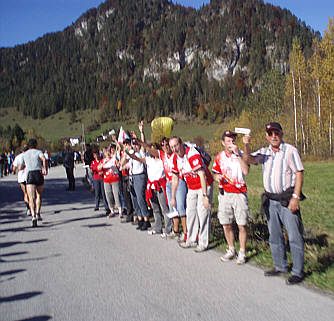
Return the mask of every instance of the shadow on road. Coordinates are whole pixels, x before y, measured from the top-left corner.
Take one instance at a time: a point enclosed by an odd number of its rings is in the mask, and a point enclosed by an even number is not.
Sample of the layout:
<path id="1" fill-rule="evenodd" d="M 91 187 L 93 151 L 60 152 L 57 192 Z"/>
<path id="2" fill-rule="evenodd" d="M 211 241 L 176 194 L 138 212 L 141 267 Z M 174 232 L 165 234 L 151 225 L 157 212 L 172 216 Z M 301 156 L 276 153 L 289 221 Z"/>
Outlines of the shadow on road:
<path id="1" fill-rule="evenodd" d="M 3 254 L 1 254 L 2 257 L 15 256 L 20 255 L 27 254 L 30 252 L 24 251 L 20 252 L 14 252 Z"/>
<path id="2" fill-rule="evenodd" d="M 19 244 L 31 244 L 35 243 L 44 242 L 48 240 L 49 239 L 36 239 L 38 240 L 34 240 L 23 242 L 19 241 L 9 242 L 4 242 L 0 243 L 0 248 L 9 247 Z M 1 233 L 3 231 L 1 230 L 0 230 Z"/>
<path id="3" fill-rule="evenodd" d="M 51 316 L 43 315 L 41 316 L 36 316 L 31 318 L 16 320 L 19 321 L 46 321 L 52 319 L 52 317 Z"/>
<path id="4" fill-rule="evenodd" d="M 0 303 L 16 301 L 29 299 L 38 295 L 40 295 L 44 292 L 34 291 L 36 292 L 28 292 L 11 296 L 7 297 L 1 297 L 0 299 Z"/>
<path id="5" fill-rule="evenodd" d="M 19 269 L 15 270 L 11 270 L 2 272 L 0 272 L 0 277 L 4 276 L 11 275 L 19 273 L 26 271 L 26 269 Z"/>
<path id="6" fill-rule="evenodd" d="M 94 224 L 82 225 L 82 227 L 95 228 L 104 227 L 108 227 L 112 226 L 111 224 L 103 223 L 101 224 Z"/>
<path id="7" fill-rule="evenodd" d="M 47 259 L 61 256 L 61 254 L 55 254 L 53 255 L 47 256 L 23 259 L 7 260 L 0 258 L 0 263 L 15 263 L 22 262 L 39 261 L 45 260 Z"/>

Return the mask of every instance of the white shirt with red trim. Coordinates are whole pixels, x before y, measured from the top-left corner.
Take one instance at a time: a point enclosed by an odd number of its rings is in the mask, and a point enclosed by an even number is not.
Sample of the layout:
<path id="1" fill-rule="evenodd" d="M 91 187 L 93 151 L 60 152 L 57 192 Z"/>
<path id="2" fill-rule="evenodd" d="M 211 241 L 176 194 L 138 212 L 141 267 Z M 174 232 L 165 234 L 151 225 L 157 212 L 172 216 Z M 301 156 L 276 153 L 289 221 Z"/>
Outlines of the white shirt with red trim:
<path id="1" fill-rule="evenodd" d="M 187 182 L 188 188 L 192 190 L 196 190 L 201 188 L 201 184 L 200 177 L 197 172 L 199 169 L 203 168 L 207 179 L 207 185 L 209 186 L 213 183 L 213 179 L 211 174 L 207 167 L 203 162 L 200 153 L 193 147 L 185 146 L 185 153 L 183 157 L 179 157 L 178 155 L 173 156 L 173 164 L 172 173 L 179 175 Z"/>
<path id="2" fill-rule="evenodd" d="M 163 151 L 159 150 L 159 157 L 162 161 L 167 181 L 171 182 L 172 180 L 172 176 L 173 160 L 174 154 L 169 155 Z"/>
<path id="3" fill-rule="evenodd" d="M 226 192 L 235 193 L 245 193 L 247 190 L 245 179 L 245 175 L 243 174 L 242 169 L 237 156 L 235 154 L 229 155 L 225 151 L 221 151 L 216 157 L 212 169 L 213 172 L 222 175 L 223 177 L 219 184 L 219 188 L 223 188 Z M 240 156 L 242 155 L 240 151 Z"/>

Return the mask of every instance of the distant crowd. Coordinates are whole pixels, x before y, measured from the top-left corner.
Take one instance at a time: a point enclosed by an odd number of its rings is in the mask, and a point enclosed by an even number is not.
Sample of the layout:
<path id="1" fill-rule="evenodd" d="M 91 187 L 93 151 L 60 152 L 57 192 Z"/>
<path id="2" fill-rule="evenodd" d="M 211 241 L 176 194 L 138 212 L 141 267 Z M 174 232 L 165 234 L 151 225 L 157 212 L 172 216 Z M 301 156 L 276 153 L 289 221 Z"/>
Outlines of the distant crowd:
<path id="1" fill-rule="evenodd" d="M 302 192 L 303 176 L 304 169 L 297 148 L 283 142 L 283 130 L 279 123 L 273 122 L 266 124 L 265 131 L 269 145 L 250 154 L 250 144 L 251 138 L 248 133 L 243 136 L 243 151 L 239 150 L 236 141 L 237 134 L 227 129 L 222 136 L 222 151 L 213 159 L 198 146 L 189 142 L 183 142 L 180 137 L 163 137 L 159 143 L 147 143 L 144 133 L 143 122 L 138 125 L 140 138 L 133 132 L 127 133 L 123 132 L 117 137 L 113 134 L 111 144 L 101 150 L 97 147 L 86 145 L 84 160 L 86 171 L 86 179 L 95 195 L 95 211 L 99 211 L 101 201 L 108 218 L 119 217 L 122 223 L 132 223 L 140 231 L 146 231 L 150 235 L 157 235 L 165 239 L 176 239 L 180 247 L 187 249 L 193 248 L 197 254 L 209 250 L 209 241 L 214 180 L 218 183 L 218 218 L 223 227 L 228 249 L 220 259 L 223 263 L 234 260 L 239 265 L 247 262 L 246 249 L 249 214 L 246 179 L 251 164 L 262 164 L 264 192 L 262 196 L 262 213 L 266 216 L 270 236 L 269 240 L 275 268 L 265 272 L 265 276 L 275 276 L 288 273 L 289 269 L 282 226 L 286 227 L 293 262 L 291 276 L 286 280 L 287 284 L 296 284 L 302 282 L 304 275 L 304 250 L 303 229 L 300 211 L 300 201 L 304 199 Z M 47 175 L 48 169 L 47 160 L 49 156 L 36 149 L 37 142 L 30 140 L 18 163 L 13 166 L 20 171 L 26 170 L 26 191 L 25 200 L 33 221 L 33 226 L 37 227 L 37 221 L 42 219 L 40 214 L 41 196 L 44 183 L 43 175 Z M 77 155 L 68 144 L 61 156 L 68 180 L 68 191 L 75 191 L 74 169 Z M 235 247 L 235 237 L 232 225 L 235 219 L 239 230 L 239 251 Z M 155 225 L 151 226 L 150 213 L 153 213 Z"/>

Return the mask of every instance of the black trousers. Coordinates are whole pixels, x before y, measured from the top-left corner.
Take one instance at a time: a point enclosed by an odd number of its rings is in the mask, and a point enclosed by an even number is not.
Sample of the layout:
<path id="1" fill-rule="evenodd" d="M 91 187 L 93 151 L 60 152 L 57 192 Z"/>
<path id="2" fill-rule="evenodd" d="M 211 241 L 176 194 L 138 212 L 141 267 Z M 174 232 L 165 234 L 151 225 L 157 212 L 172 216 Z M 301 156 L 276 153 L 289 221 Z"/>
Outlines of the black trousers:
<path id="1" fill-rule="evenodd" d="M 67 178 L 69 182 L 69 186 L 68 189 L 71 190 L 75 190 L 75 180 L 74 175 L 73 171 L 74 173 L 74 168 L 72 167 L 65 167 Z"/>

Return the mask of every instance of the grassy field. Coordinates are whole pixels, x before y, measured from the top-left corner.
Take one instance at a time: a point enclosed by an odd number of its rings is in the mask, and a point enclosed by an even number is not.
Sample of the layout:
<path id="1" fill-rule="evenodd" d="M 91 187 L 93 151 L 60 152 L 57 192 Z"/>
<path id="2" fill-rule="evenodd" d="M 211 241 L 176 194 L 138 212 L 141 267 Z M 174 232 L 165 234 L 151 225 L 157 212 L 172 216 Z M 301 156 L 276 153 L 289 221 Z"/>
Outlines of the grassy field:
<path id="1" fill-rule="evenodd" d="M 308 162 L 304 163 L 305 171 L 303 193 L 306 195 L 307 199 L 301 203 L 301 210 L 305 231 L 305 268 L 306 276 L 305 283 L 329 292 L 334 294 L 334 161 L 323 161 L 312 163 Z M 262 266 L 270 268 L 273 267 L 272 262 L 271 254 L 268 242 L 268 233 L 265 219 L 263 219 L 259 213 L 260 205 L 260 197 L 263 191 L 262 178 L 262 168 L 259 166 L 252 166 L 250 173 L 247 177 L 248 191 L 251 219 L 249 230 L 249 239 L 247 245 L 247 254 L 250 261 Z M 223 251 L 227 246 L 226 242 L 223 237 L 223 232 L 221 227 L 215 216 L 217 209 L 217 190 L 215 188 L 212 242 L 218 249 Z"/>
<path id="2" fill-rule="evenodd" d="M 103 123 L 99 129 L 89 132 L 88 131 L 89 126 L 95 122 L 98 118 L 99 111 L 97 110 L 78 111 L 76 115 L 76 121 L 71 123 L 71 114 L 63 112 L 63 111 L 42 120 L 34 119 L 30 117 L 26 117 L 22 114 L 15 111 L 15 108 L 6 108 L 4 109 L 0 109 L 0 116 L 2 121 L 2 125 L 4 128 L 9 125 L 13 127 L 16 123 L 26 132 L 30 129 L 34 129 L 37 135 L 43 137 L 49 141 L 55 141 L 67 137 L 78 137 L 82 135 L 82 124 L 84 124 L 86 139 L 93 138 L 112 129 L 119 129 L 121 124 L 125 130 L 134 130 L 139 134 L 137 123 L 133 122 L 122 123 L 109 121 L 110 122 Z M 221 125 L 217 124 L 200 123 L 192 124 L 188 122 L 180 121 L 174 121 L 172 135 L 180 136 L 184 139 L 187 140 L 197 136 L 200 136 L 207 140 L 209 140 L 215 132 Z M 150 140 L 151 130 L 150 124 L 145 124 L 145 134 Z"/>

